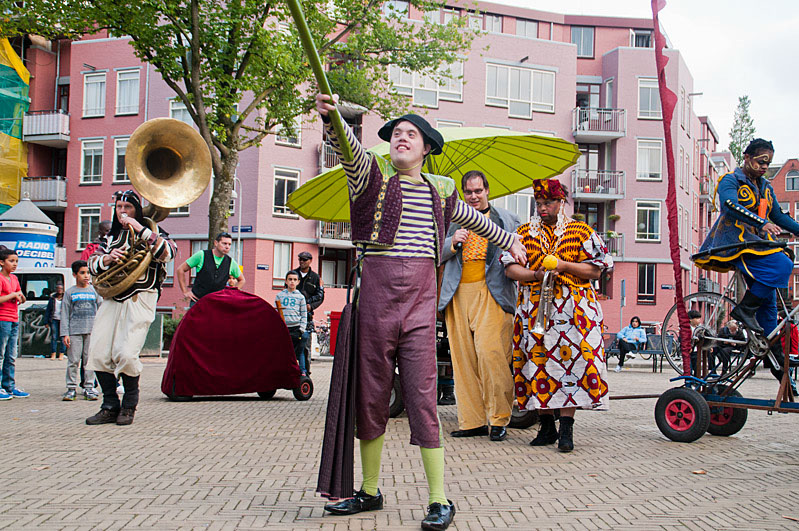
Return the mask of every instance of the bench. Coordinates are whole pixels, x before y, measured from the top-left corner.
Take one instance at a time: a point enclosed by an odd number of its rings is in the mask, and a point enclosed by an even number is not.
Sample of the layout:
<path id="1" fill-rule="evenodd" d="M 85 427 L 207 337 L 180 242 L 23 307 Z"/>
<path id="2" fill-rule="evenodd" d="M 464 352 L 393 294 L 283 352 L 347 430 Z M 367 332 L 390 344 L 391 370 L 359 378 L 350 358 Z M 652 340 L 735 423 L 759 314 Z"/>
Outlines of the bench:
<path id="1" fill-rule="evenodd" d="M 653 363 L 653 372 L 662 372 L 664 358 L 665 354 L 662 348 L 662 340 L 660 334 L 648 334 L 645 348 L 634 351 L 636 354 L 651 355 Z M 613 356 L 618 358 L 619 354 L 618 341 L 615 333 L 604 333 L 603 338 L 605 349 L 606 359 L 609 360 Z"/>

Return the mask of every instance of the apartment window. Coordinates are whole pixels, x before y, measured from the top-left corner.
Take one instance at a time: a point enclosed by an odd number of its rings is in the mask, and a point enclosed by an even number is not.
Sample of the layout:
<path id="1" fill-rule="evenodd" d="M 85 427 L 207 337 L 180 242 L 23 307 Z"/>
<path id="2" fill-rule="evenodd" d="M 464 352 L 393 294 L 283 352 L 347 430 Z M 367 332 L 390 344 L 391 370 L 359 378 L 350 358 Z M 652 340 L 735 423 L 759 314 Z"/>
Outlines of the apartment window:
<path id="1" fill-rule="evenodd" d="M 636 176 L 637 180 L 662 180 L 662 141 L 658 140 L 638 140 L 637 172 Z"/>
<path id="2" fill-rule="evenodd" d="M 610 80 L 605 81 L 605 107 L 609 109 L 613 107 L 613 79 L 608 79 Z"/>
<path id="3" fill-rule="evenodd" d="M 790 215 L 790 203 L 788 202 L 779 202 L 777 203 L 782 212 L 787 214 Z"/>
<path id="4" fill-rule="evenodd" d="M 679 171 L 679 179 L 680 187 L 684 188 L 685 186 L 684 184 L 685 178 L 683 170 L 683 162 L 685 155 L 683 147 L 679 147 L 679 162 L 677 168 L 678 173 Z"/>
<path id="5" fill-rule="evenodd" d="M 799 275 L 794 275 L 793 278 L 793 299 L 795 300 L 799 300 Z"/>
<path id="6" fill-rule="evenodd" d="M 786 178 L 786 191 L 794 191 L 799 190 L 799 171 L 795 170 L 787 171 Z"/>
<path id="7" fill-rule="evenodd" d="M 94 236 L 97 234 L 99 226 L 101 206 L 93 206 L 91 207 L 79 207 L 78 210 L 79 217 L 78 222 L 78 249 L 83 249 L 94 240 Z"/>
<path id="8" fill-rule="evenodd" d="M 662 112 L 657 79 L 639 79 L 639 91 L 638 114 L 638 118 L 658 119 L 662 119 Z"/>
<path id="9" fill-rule="evenodd" d="M 496 207 L 503 208 L 516 214 L 522 223 L 528 222 L 531 216 L 535 203 L 532 195 L 525 193 L 518 193 L 491 200 L 490 203 Z"/>
<path id="10" fill-rule="evenodd" d="M 634 47 L 645 48 L 652 48 L 652 34 L 651 30 L 636 30 L 631 30 L 630 46 Z"/>
<path id="11" fill-rule="evenodd" d="M 273 284 L 282 285 L 285 280 L 286 273 L 291 269 L 292 247 L 292 243 L 282 242 L 274 242 L 273 271 Z"/>
<path id="12" fill-rule="evenodd" d="M 685 90 L 682 86 L 680 90 L 679 103 L 679 107 L 678 111 L 680 115 L 680 123 L 683 128 L 685 128 L 685 111 L 686 97 Z"/>
<path id="13" fill-rule="evenodd" d="M 69 111 L 69 84 L 58 84 L 57 110 L 60 110 L 66 113 Z"/>
<path id="14" fill-rule="evenodd" d="M 116 114 L 138 114 L 139 104 L 139 79 L 140 73 L 138 69 L 135 70 L 117 71 Z"/>
<path id="15" fill-rule="evenodd" d="M 638 264 L 638 279 L 637 302 L 640 304 L 655 304 L 656 271 L 656 264 Z"/>
<path id="16" fill-rule="evenodd" d="M 446 120 L 437 120 L 436 124 L 437 128 L 458 127 L 463 127 L 463 123 L 461 122 Z"/>
<path id="17" fill-rule="evenodd" d="M 471 12 L 468 16 L 468 24 L 469 28 L 473 30 L 480 31 L 483 29 L 483 19 L 482 15 L 476 14 Z"/>
<path id="18" fill-rule="evenodd" d="M 113 183 L 129 183 L 130 181 L 126 169 L 125 161 L 126 149 L 129 138 L 117 138 L 115 141 L 115 168 L 113 180 Z"/>
<path id="19" fill-rule="evenodd" d="M 427 10 L 424 12 L 423 19 L 426 23 L 440 24 L 441 20 L 441 11 L 438 7 L 433 9 Z"/>
<path id="20" fill-rule="evenodd" d="M 485 17 L 485 31 L 493 33 L 502 33 L 502 15 L 486 14 Z"/>
<path id="21" fill-rule="evenodd" d="M 169 215 L 171 217 L 182 217 L 190 215 L 189 205 L 185 205 L 175 208 L 171 209 Z"/>
<path id="22" fill-rule="evenodd" d="M 516 19 L 516 35 L 531 38 L 537 38 L 538 32 L 538 22 L 536 21 L 521 19 Z"/>
<path id="23" fill-rule="evenodd" d="M 283 128 L 282 126 L 278 125 L 275 140 L 276 144 L 297 147 L 301 147 L 301 127 L 302 123 L 300 117 L 296 117 L 294 121 L 294 130 L 290 131 L 282 132 Z"/>
<path id="24" fill-rule="evenodd" d="M 691 185 L 692 179 L 690 160 L 691 154 L 689 149 L 685 154 L 685 158 L 683 162 L 683 169 L 685 184 L 686 189 Z"/>
<path id="25" fill-rule="evenodd" d="M 86 184 L 101 183 L 102 179 L 103 140 L 94 140 L 90 141 L 82 141 L 81 175 L 80 184 Z"/>
<path id="26" fill-rule="evenodd" d="M 183 102 L 176 100 L 171 100 L 170 102 L 169 117 L 175 119 L 182 121 L 192 126 L 194 123 L 190 115 Z"/>
<path id="27" fill-rule="evenodd" d="M 794 205 L 794 218 L 797 220 L 799 220 L 799 202 L 795 202 Z M 799 256 L 799 253 L 797 253 L 797 256 Z"/>
<path id="28" fill-rule="evenodd" d="M 446 24 L 450 23 L 453 20 L 460 17 L 459 10 L 455 9 L 443 9 L 443 23 Z"/>
<path id="29" fill-rule="evenodd" d="M 555 77 L 554 73 L 550 72 L 488 64 L 486 72 L 486 105 L 504 107 L 508 108 L 509 117 L 526 118 L 532 118 L 532 111 L 554 112 L 554 85 Z"/>
<path id="30" fill-rule="evenodd" d="M 321 279 L 326 287 L 347 287 L 347 277 L 349 270 L 349 251 L 333 249 L 325 249 L 323 255 L 321 252 L 319 258 L 320 267 L 319 267 Z"/>
<path id="31" fill-rule="evenodd" d="M 691 227 L 689 217 L 689 210 L 685 207 L 683 210 L 683 216 L 684 238 L 684 246 L 687 251 L 691 243 L 690 236 L 691 231 Z"/>
<path id="32" fill-rule="evenodd" d="M 683 248 L 684 244 L 683 231 L 684 227 L 683 220 L 683 207 L 678 205 L 678 214 L 677 218 L 678 222 L 678 246 Z"/>
<path id="33" fill-rule="evenodd" d="M 299 175 L 299 171 L 295 170 L 276 168 L 274 175 L 274 195 L 273 214 L 296 217 L 287 205 L 288 197 L 298 187 Z"/>
<path id="34" fill-rule="evenodd" d="M 383 5 L 383 11 L 386 16 L 395 17 L 408 18 L 409 6 L 410 2 L 407 0 L 387 0 Z"/>
<path id="35" fill-rule="evenodd" d="M 593 49 L 594 41 L 594 27 L 571 26 L 571 42 L 577 46 L 577 57 L 593 57 L 594 53 Z"/>
<path id="36" fill-rule="evenodd" d="M 449 65 L 440 65 L 438 72 L 443 78 L 441 84 L 429 76 L 418 73 L 409 73 L 394 65 L 389 66 L 389 77 L 396 92 L 405 95 L 412 96 L 414 105 L 437 108 L 439 100 L 462 102 L 462 87 L 463 63 L 459 61 Z"/>
<path id="37" fill-rule="evenodd" d="M 636 241 L 660 241 L 660 215 L 661 203 L 658 201 L 636 201 Z"/>
<path id="38" fill-rule="evenodd" d="M 84 79 L 83 118 L 104 116 L 105 110 L 105 93 L 106 73 L 97 73 L 95 74 L 85 74 Z"/>

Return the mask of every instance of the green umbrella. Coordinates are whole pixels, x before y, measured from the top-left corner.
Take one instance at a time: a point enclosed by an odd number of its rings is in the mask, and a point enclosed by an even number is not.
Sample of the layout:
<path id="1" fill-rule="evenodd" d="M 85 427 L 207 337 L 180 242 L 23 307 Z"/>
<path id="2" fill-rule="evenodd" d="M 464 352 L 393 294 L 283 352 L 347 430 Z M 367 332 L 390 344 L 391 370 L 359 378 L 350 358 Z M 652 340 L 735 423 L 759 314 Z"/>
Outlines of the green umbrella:
<path id="1" fill-rule="evenodd" d="M 535 179 L 544 179 L 558 175 L 575 163 L 580 154 L 578 147 L 572 143 L 558 138 L 539 136 L 534 134 L 499 130 L 495 128 L 466 127 L 462 128 L 442 128 L 441 132 L 446 142 L 442 154 L 428 157 L 423 172 L 451 177 L 458 183 L 465 173 L 472 170 L 481 170 L 488 177 L 491 200 L 531 187 Z M 288 205 L 292 211 L 305 218 L 331 222 L 349 221 L 349 200 L 344 169 L 339 165 L 309 180 L 289 196 Z M 389 144 L 384 142 L 374 147 L 371 152 L 388 158 Z"/>

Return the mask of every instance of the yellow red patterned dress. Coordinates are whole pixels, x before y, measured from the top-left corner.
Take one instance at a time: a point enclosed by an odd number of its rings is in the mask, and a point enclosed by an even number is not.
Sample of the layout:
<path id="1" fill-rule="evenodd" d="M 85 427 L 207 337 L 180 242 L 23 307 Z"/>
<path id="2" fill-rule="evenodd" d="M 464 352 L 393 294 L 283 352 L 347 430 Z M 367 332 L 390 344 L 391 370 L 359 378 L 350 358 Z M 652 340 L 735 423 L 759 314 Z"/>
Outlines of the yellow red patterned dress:
<path id="1" fill-rule="evenodd" d="M 537 314 L 542 282 L 521 282 L 514 320 L 513 353 L 513 367 L 516 396 L 520 409 L 553 409 L 575 407 L 583 409 L 607 409 L 608 397 L 605 356 L 602 337 L 602 309 L 589 282 L 568 274 L 559 274 L 554 285 L 552 310 L 543 335 L 538 337 L 531 332 Z M 537 237 L 530 236 L 530 223 L 521 225 L 517 230 L 527 250 L 528 267 L 538 270 L 545 255 L 553 254 L 562 260 L 595 264 L 603 270 L 613 267 L 613 263 L 602 240 L 588 225 L 581 221 L 570 221 L 559 241 L 552 228 L 542 223 Z"/>

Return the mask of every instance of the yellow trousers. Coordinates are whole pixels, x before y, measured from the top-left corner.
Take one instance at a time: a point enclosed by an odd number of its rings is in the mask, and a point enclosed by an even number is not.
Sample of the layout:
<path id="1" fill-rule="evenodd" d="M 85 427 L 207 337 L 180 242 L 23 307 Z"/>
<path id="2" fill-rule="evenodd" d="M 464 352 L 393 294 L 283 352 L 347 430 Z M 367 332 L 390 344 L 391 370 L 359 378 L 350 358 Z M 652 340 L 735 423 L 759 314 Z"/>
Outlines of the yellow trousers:
<path id="1" fill-rule="evenodd" d="M 510 422 L 514 392 L 511 370 L 513 316 L 504 312 L 491 295 L 484 280 L 476 282 L 462 283 L 445 311 L 445 316 L 453 366 L 459 429 L 466 430 L 483 426 L 487 423 L 492 426 L 506 426 Z"/>

